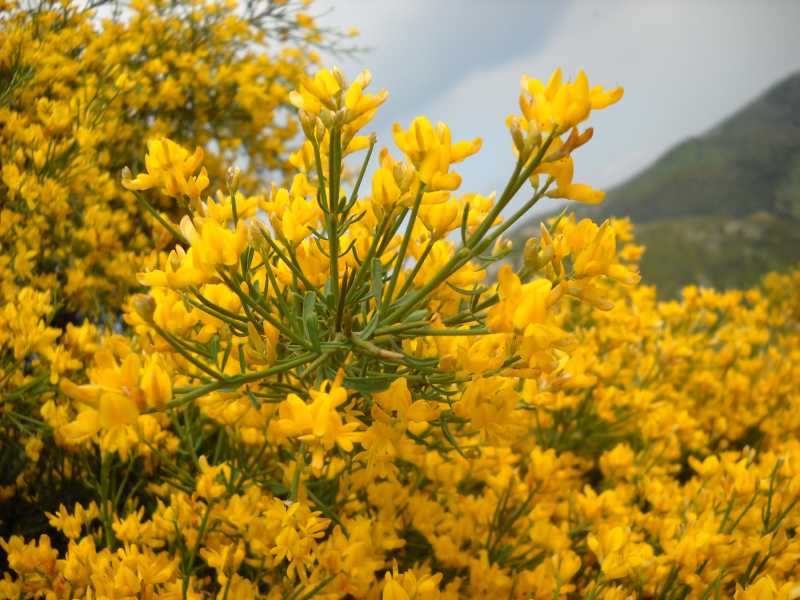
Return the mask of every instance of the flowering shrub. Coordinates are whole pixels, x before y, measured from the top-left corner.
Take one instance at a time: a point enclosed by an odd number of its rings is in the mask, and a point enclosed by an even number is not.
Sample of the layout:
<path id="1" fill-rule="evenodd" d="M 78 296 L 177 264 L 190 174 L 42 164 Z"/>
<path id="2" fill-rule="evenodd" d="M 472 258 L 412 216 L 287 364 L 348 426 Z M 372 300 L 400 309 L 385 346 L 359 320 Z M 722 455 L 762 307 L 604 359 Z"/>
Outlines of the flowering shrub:
<path id="1" fill-rule="evenodd" d="M 127 207 L 141 207 L 155 242 L 149 255 L 115 237 L 113 249 L 86 242 L 100 268 L 119 260 L 137 271 L 139 290 L 117 305 L 103 299 L 100 313 L 119 305 L 121 319 L 89 320 L 60 329 L 48 323 L 62 270 L 47 271 L 31 258 L 30 282 L 15 269 L 21 253 L 2 264 L 5 295 L 0 330 L 5 371 L 0 412 L 5 480 L 2 488 L 5 568 L 0 597 L 105 598 L 525 598 L 797 598 L 800 467 L 800 329 L 800 273 L 767 276 L 758 290 L 722 293 L 688 288 L 681 302 L 658 303 L 652 288 L 638 285 L 636 247 L 628 221 L 593 222 L 565 214 L 551 221 L 526 246 L 524 263 L 516 270 L 503 261 L 510 248 L 502 236 L 544 196 L 599 203 L 603 193 L 573 179 L 573 153 L 592 138 L 587 116 L 620 100 L 623 90 L 590 86 L 584 73 L 567 82 L 557 70 L 547 83 L 523 77 L 519 114 L 508 118 L 515 159 L 507 185 L 498 196 L 459 192 L 461 163 L 480 150 L 480 140 L 457 141 L 447 126 L 421 117 L 394 127 L 394 155 L 364 131 L 388 94 L 369 91 L 368 71 L 349 81 L 336 69 L 301 78 L 285 98 L 296 107 L 302 145 L 287 160 L 287 178 L 259 194 L 253 170 L 221 169 L 226 156 L 217 136 L 218 156 L 151 132 L 144 160 L 131 160 L 118 189 L 106 163 L 91 163 Z M 7 181 L 3 196 L 45 216 L 52 207 Z M 96 138 L 123 147 L 146 132 L 118 122 Z M 78 268 L 81 256 L 63 247 L 63 269 Z M 54 242 L 59 232 L 43 229 L 32 245 Z M 288 141 L 251 123 L 255 136 Z M 23 118 L 6 108 L 6 122 Z"/>
<path id="2" fill-rule="evenodd" d="M 160 136 L 204 146 L 206 176 L 219 177 L 234 160 L 243 167 L 242 190 L 255 190 L 256 177 L 267 172 L 290 173 L 286 149 L 298 130 L 289 113 L 288 95 L 317 57 L 307 46 L 326 41 L 332 35 L 316 26 L 310 17 L 285 1 L 249 3 L 239 7 L 234 3 L 137 0 L 124 9 L 106 0 L 97 0 L 91 5 L 104 11 L 99 15 L 71 0 L 34 2 L 32 6 L 0 3 L 0 75 L 0 192 L 4 196 L 0 233 L 5 261 L 2 281 L 4 300 L 9 301 L 22 285 L 41 291 L 57 290 L 56 303 L 76 321 L 85 316 L 113 318 L 153 249 L 170 242 L 117 181 L 120 168 L 141 165 L 141 141 Z M 181 206 L 153 201 L 170 214 L 176 216 Z M 288 39 L 281 50 L 276 39 L 279 31 Z"/>

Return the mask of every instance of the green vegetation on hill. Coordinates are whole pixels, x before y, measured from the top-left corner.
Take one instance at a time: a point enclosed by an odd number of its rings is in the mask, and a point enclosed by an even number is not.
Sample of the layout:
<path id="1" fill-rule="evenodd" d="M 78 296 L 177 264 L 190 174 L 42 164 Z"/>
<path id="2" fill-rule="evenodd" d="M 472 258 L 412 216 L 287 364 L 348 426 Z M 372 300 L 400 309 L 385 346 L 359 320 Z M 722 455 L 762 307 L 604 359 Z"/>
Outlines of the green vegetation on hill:
<path id="1" fill-rule="evenodd" d="M 659 295 L 665 298 L 676 297 L 684 285 L 693 284 L 722 289 L 754 286 L 765 272 L 785 269 L 800 260 L 800 228 L 798 222 L 764 212 L 743 217 L 733 217 L 710 215 L 659 220 L 637 225 L 636 230 L 637 241 L 645 245 L 647 249 L 641 262 L 641 271 L 645 283 L 657 283 Z"/>
<path id="2" fill-rule="evenodd" d="M 705 134 L 685 141 L 671 149 L 651 166 L 625 183 L 609 191 L 606 201 L 601 206 L 583 208 L 578 214 L 599 220 L 611 216 L 628 216 L 636 224 L 637 240 L 648 247 L 642 265 L 643 282 L 657 284 L 665 297 L 675 295 L 683 285 L 697 284 L 722 288 L 752 285 L 764 270 L 781 269 L 800 260 L 800 109 L 800 77 L 798 73 L 778 83 L 763 95 Z M 535 230 L 532 222 L 517 229 L 515 246 L 521 249 L 525 238 Z"/>

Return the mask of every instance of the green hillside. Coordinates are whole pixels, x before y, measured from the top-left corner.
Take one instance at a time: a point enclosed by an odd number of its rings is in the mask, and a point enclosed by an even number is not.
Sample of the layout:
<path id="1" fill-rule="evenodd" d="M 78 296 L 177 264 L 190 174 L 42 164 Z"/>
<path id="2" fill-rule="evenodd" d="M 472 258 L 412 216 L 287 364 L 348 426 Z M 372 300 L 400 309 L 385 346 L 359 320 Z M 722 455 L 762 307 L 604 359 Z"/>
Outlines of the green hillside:
<path id="1" fill-rule="evenodd" d="M 665 295 L 674 295 L 684 285 L 693 283 L 723 288 L 751 285 L 765 269 L 780 269 L 800 260 L 800 113 L 800 77 L 798 73 L 776 84 L 763 95 L 705 134 L 687 140 L 674 147 L 649 167 L 625 183 L 609 191 L 605 202 L 598 207 L 583 207 L 578 213 L 600 220 L 608 216 L 629 216 L 637 225 L 637 238 L 649 248 L 641 265 L 644 282 L 658 284 Z M 519 227 L 515 237 L 524 238 L 532 229 L 532 222 Z"/>
<path id="2" fill-rule="evenodd" d="M 636 229 L 637 240 L 648 248 L 641 262 L 641 270 L 645 283 L 657 283 L 660 297 L 668 298 L 676 296 L 682 287 L 690 283 L 722 289 L 751 286 L 757 282 L 765 272 L 785 269 L 800 260 L 800 222 L 761 211 L 743 218 L 711 215 L 665 219 L 639 224 Z"/>

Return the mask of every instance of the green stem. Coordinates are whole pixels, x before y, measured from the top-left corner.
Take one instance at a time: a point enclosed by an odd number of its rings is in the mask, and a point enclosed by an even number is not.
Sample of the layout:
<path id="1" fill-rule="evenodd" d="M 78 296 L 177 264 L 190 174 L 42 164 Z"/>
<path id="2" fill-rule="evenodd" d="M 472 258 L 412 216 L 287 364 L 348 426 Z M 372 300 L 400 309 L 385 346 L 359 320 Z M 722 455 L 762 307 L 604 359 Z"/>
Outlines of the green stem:
<path id="1" fill-rule="evenodd" d="M 232 312 L 212 302 L 203 296 L 197 288 L 193 287 L 190 289 L 196 298 L 206 307 L 212 312 L 207 313 L 230 323 L 234 321 L 247 324 L 248 320 L 244 317 Z M 193 303 L 193 305 L 207 312 L 205 308 L 199 306 L 190 299 L 188 300 Z"/>
<path id="2" fill-rule="evenodd" d="M 369 267 L 387 227 L 392 213 L 390 210 L 381 220 L 373 237 L 366 256 L 362 260 L 352 282 L 349 287 L 347 300 L 351 302 L 369 271 Z"/>
<path id="3" fill-rule="evenodd" d="M 110 474 L 112 455 L 104 452 L 101 455 L 101 473 L 100 482 L 101 504 L 101 514 L 106 544 L 106 547 L 113 552 L 115 546 L 112 525 L 112 516 L 111 512 L 114 508 L 110 506 L 111 501 L 110 496 Z"/>
<path id="4" fill-rule="evenodd" d="M 331 582 L 337 577 L 334 573 L 323 580 L 307 593 L 302 596 L 299 600 L 309 600 L 319 593 L 321 591 Z"/>
<path id="5" fill-rule="evenodd" d="M 217 272 L 226 284 L 228 288 L 236 294 L 245 308 L 249 308 L 256 311 L 260 317 L 267 321 L 288 338 L 307 349 L 311 347 L 308 342 L 275 318 L 271 313 L 248 295 L 244 293 L 232 278 L 226 275 L 221 269 Z"/>
<path id="6" fill-rule="evenodd" d="M 403 302 L 385 317 L 381 322 L 388 323 L 398 321 L 411 312 L 432 292 L 448 278 L 470 260 L 483 251 L 485 246 L 489 245 L 513 225 L 534 205 L 543 197 L 552 181 L 551 177 L 545 186 L 535 194 L 533 198 L 529 201 L 510 218 L 493 231 L 491 236 L 482 240 L 480 245 L 472 242 L 474 236 L 469 239 L 464 247 L 460 248 L 438 273 L 425 285 Z"/>
<path id="7" fill-rule="evenodd" d="M 301 443 L 297 455 L 295 472 L 292 479 L 289 500 L 293 502 L 297 500 L 300 479 L 305 463 L 305 456 L 304 458 L 305 447 L 304 443 Z"/>
<path id="8" fill-rule="evenodd" d="M 225 381 L 226 377 L 193 356 L 188 349 L 184 346 L 180 340 L 153 322 L 151 325 L 163 339 L 164 339 L 180 354 L 193 365 L 208 375 L 219 381 Z"/>
<path id="9" fill-rule="evenodd" d="M 339 248 L 338 218 L 339 204 L 339 175 L 341 144 L 341 129 L 337 126 L 330 131 L 329 157 L 329 203 L 327 219 L 328 225 L 328 235 L 330 266 L 330 278 L 331 284 L 332 306 L 336 306 L 338 302 L 339 290 L 339 276 L 338 272 Z"/>
<path id="10" fill-rule="evenodd" d="M 432 236 L 417 260 L 412 271 L 408 276 L 403 286 L 398 294 L 398 298 L 402 298 L 409 290 L 412 286 L 413 282 L 431 251 L 437 240 L 437 239 Z"/>
<path id="11" fill-rule="evenodd" d="M 211 503 L 206 505 L 206 509 L 199 528 L 197 538 L 188 558 L 185 569 L 182 590 L 182 595 L 185 600 L 187 598 L 188 588 L 190 578 L 196 556 L 201 546 L 203 537 L 204 537 L 211 509 Z"/>
<path id="12" fill-rule="evenodd" d="M 183 245 L 190 245 L 189 241 L 183 235 L 179 230 L 175 228 L 173 224 L 164 219 L 158 211 L 140 194 L 136 191 L 132 191 L 139 204 L 142 207 L 154 217 L 163 227 L 169 231 L 171 235 Z"/>
<path id="13" fill-rule="evenodd" d="M 434 336 L 467 336 L 484 335 L 492 333 L 487 327 L 480 327 L 479 328 L 461 329 L 438 329 L 426 328 L 400 332 L 401 333 L 396 334 L 400 337 Z"/>
<path id="14" fill-rule="evenodd" d="M 286 256 L 281 250 L 265 229 L 262 226 L 261 231 L 262 236 L 281 261 L 284 262 L 296 277 L 301 280 L 308 290 L 316 290 L 316 286 L 308 280 L 303 272 L 302 268 L 297 261 Z"/>
<path id="15" fill-rule="evenodd" d="M 343 212 L 347 214 L 358 199 L 358 193 L 373 152 L 376 141 L 375 136 L 370 136 L 370 144 L 365 158 L 362 164 L 357 178 L 347 204 Z"/>
<path id="16" fill-rule="evenodd" d="M 399 249 L 395 261 L 392 275 L 383 303 L 384 306 L 389 306 L 391 302 L 406 256 L 421 203 L 424 192 L 425 185 L 421 183 L 415 198 L 407 226 Z"/>
<path id="17" fill-rule="evenodd" d="M 522 159 L 518 160 L 514 171 L 501 197 L 467 241 L 465 245 L 471 248 L 481 241 L 486 232 L 493 226 L 494 222 L 504 208 L 513 198 L 524 183 L 533 172 L 541 163 L 548 149 L 557 135 L 557 130 L 553 130 L 529 164 L 523 168 Z"/>
<path id="18" fill-rule="evenodd" d="M 176 408 L 184 405 L 206 394 L 227 386 L 234 388 L 247 383 L 275 375 L 295 368 L 313 360 L 318 356 L 316 353 L 310 352 L 277 364 L 270 368 L 221 381 L 212 382 L 199 387 L 183 396 L 179 399 L 174 400 L 167 404 L 168 408 Z"/>

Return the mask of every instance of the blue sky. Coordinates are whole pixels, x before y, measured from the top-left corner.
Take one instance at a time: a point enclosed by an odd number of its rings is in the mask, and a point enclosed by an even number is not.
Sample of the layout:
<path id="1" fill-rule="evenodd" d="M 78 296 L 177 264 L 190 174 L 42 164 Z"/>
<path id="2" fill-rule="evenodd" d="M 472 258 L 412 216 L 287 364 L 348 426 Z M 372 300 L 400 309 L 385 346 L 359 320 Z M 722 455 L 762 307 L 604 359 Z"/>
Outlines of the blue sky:
<path id="1" fill-rule="evenodd" d="M 790 73 L 800 70 L 800 2 L 792 0 L 620 0 L 551 2 L 542 0 L 342 0 L 315 3 L 316 11 L 331 9 L 320 21 L 326 25 L 360 28 L 358 43 L 370 48 L 355 57 L 327 57 L 351 76 L 366 67 L 373 71 L 373 87 L 389 89 L 390 98 L 373 124 L 381 146 L 393 147 L 390 128 L 394 120 L 406 125 L 418 113 L 449 124 L 456 139 L 483 137 L 484 150 L 457 167 L 464 179 L 461 190 L 485 193 L 502 188 L 513 162 L 504 116 L 518 110 L 519 78 L 523 73 L 542 79 L 560 65 L 569 77 L 584 67 L 592 84 L 625 86 L 625 96 L 620 103 L 592 117 L 596 137 L 576 154 L 576 180 L 605 189 L 637 173 L 677 142 L 707 130 Z"/>

